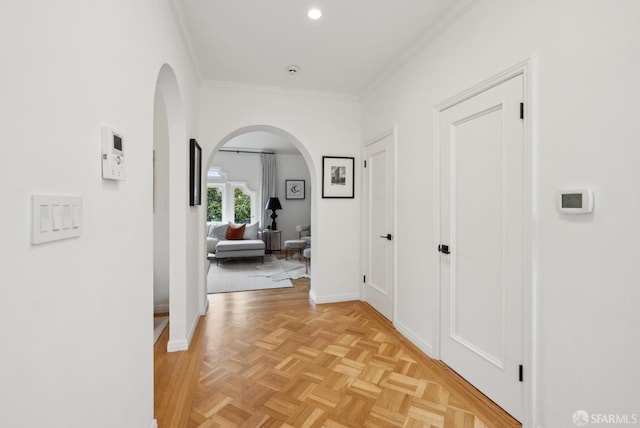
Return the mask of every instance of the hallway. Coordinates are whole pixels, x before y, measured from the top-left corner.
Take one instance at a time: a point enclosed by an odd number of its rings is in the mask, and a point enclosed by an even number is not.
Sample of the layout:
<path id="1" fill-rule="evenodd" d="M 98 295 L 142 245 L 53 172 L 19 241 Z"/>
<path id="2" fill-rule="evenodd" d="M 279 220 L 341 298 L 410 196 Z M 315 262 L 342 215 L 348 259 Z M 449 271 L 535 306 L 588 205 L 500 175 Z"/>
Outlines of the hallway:
<path id="1" fill-rule="evenodd" d="M 308 299 L 308 281 L 299 279 L 293 289 L 285 289 L 211 295 L 209 312 L 199 325 L 189 352 L 168 354 L 164 351 L 167 339 L 166 331 L 155 346 L 156 394 L 155 416 L 161 428 L 229 426 L 310 426 L 368 426 L 501 427 L 516 427 L 520 425 L 440 363 L 427 358 L 396 332 L 389 323 L 361 301 L 313 306 Z"/>

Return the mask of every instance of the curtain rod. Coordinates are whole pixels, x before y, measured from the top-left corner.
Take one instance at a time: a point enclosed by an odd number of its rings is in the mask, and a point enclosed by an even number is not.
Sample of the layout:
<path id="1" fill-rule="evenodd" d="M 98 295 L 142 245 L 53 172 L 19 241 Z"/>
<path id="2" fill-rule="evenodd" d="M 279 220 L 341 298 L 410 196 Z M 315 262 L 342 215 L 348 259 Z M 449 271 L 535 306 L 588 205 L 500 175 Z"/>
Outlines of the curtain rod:
<path id="1" fill-rule="evenodd" d="M 254 151 L 239 149 L 219 149 L 219 152 L 227 152 L 236 153 L 241 154 L 239 153 L 256 154 L 275 154 L 275 152 L 258 151 Z"/>

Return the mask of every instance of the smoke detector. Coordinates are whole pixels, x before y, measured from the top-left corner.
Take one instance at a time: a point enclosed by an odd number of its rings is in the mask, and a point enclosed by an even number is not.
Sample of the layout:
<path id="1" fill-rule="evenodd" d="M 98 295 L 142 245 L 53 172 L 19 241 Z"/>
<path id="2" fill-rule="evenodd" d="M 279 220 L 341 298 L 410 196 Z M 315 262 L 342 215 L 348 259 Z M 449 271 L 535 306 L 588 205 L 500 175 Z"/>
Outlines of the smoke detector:
<path id="1" fill-rule="evenodd" d="M 286 69 L 289 74 L 291 75 L 295 75 L 299 73 L 300 72 L 300 68 L 298 66 L 294 65 L 289 65 Z"/>

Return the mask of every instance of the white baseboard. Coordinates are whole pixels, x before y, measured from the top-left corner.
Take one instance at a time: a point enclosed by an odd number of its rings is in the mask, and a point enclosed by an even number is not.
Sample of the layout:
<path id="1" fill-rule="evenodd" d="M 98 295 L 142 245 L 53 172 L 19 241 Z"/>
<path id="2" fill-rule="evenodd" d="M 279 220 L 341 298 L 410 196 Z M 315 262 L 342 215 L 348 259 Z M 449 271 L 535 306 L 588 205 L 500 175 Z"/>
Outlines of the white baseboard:
<path id="1" fill-rule="evenodd" d="M 344 302 L 349 301 L 360 300 L 359 293 L 347 294 L 341 295 L 337 295 L 319 296 L 314 292 L 310 290 L 309 295 L 311 300 L 314 304 L 335 303 Z"/>
<path id="2" fill-rule="evenodd" d="M 181 351 L 188 350 L 199 321 L 201 317 L 199 314 L 194 319 L 190 328 L 186 339 L 180 340 L 169 340 L 167 347 L 167 352 L 176 352 Z"/>
<path id="3" fill-rule="evenodd" d="M 404 336 L 423 352 L 429 356 L 430 358 L 437 359 L 436 355 L 435 357 L 433 346 L 422 339 L 410 329 L 398 321 L 394 322 L 394 326 L 398 332 L 399 332 Z"/>
<path id="4" fill-rule="evenodd" d="M 154 313 L 168 313 L 169 311 L 169 304 L 164 304 L 162 305 L 155 305 L 154 308 Z"/>
<path id="5" fill-rule="evenodd" d="M 189 344 L 191 343 L 192 339 L 199 322 L 202 316 L 198 314 L 194 319 L 190 328 L 188 334 L 187 340 Z"/>
<path id="6" fill-rule="evenodd" d="M 203 305 L 202 313 L 199 315 L 206 315 L 207 311 L 208 313 L 209 306 L 209 302 L 208 298 L 205 298 Z"/>
<path id="7" fill-rule="evenodd" d="M 186 340 L 170 340 L 167 345 L 167 352 L 175 352 L 188 350 L 189 344 L 190 343 Z"/>
<path id="8" fill-rule="evenodd" d="M 149 428 L 158 428 L 158 424 L 156 419 L 153 419 L 152 424 L 151 422 L 151 427 Z"/>

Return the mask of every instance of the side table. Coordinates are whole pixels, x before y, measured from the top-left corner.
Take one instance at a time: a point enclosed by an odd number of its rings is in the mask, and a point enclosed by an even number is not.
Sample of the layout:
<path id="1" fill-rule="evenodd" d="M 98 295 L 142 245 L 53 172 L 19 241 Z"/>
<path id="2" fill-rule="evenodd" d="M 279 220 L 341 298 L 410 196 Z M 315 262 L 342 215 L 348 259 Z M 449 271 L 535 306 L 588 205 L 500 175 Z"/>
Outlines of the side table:
<path id="1" fill-rule="evenodd" d="M 272 253 L 275 251 L 281 251 L 282 247 L 281 246 L 281 230 L 276 230 L 266 229 L 262 231 L 265 243 L 265 250 L 270 253 Z"/>

